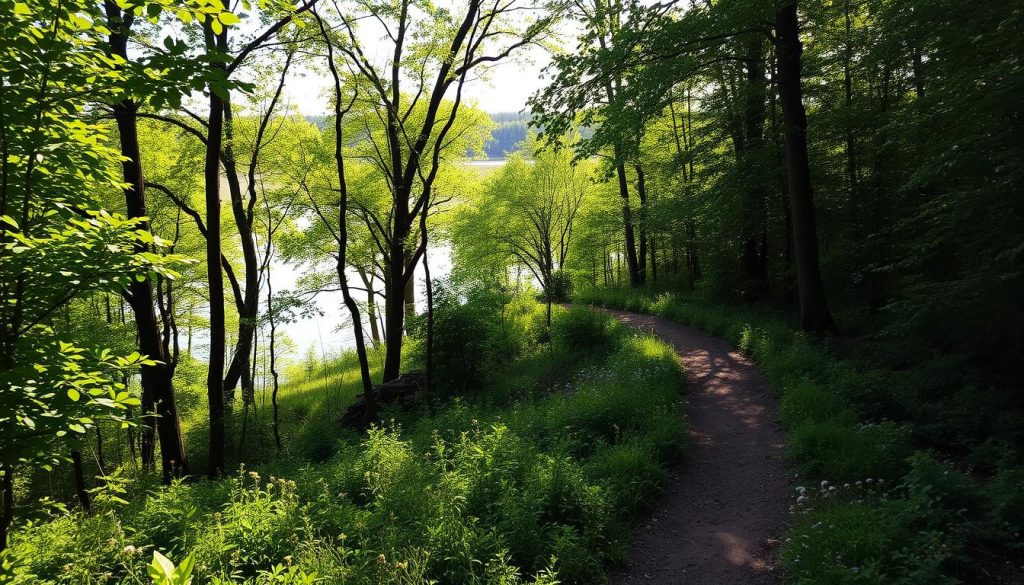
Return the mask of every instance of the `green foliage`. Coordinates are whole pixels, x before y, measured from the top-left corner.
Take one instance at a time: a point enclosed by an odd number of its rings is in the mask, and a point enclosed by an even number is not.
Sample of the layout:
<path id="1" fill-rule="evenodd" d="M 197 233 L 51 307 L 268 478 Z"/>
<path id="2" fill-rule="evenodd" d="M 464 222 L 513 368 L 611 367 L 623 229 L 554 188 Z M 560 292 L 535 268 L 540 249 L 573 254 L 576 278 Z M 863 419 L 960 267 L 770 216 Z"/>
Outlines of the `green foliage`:
<path id="1" fill-rule="evenodd" d="M 61 515 L 17 530 L 10 547 L 20 575 L 34 574 L 36 583 L 62 583 L 65 564 L 77 561 L 76 577 L 132 584 L 146 569 L 142 551 L 160 551 L 173 559 L 194 558 L 194 582 L 262 584 L 328 582 L 365 583 L 494 583 L 515 584 L 592 583 L 603 579 L 608 565 L 622 558 L 630 521 L 651 502 L 670 460 L 680 453 L 685 435 L 678 404 L 681 376 L 673 349 L 656 339 L 626 335 L 610 318 L 593 312 L 584 329 L 595 334 L 574 342 L 588 345 L 573 352 L 553 352 L 524 341 L 524 350 L 504 365 L 492 365 L 500 372 L 518 372 L 519 393 L 509 394 L 502 383 L 487 384 L 426 412 L 395 412 L 399 419 L 364 436 L 337 441 L 331 457 L 316 467 L 279 460 L 258 471 L 242 470 L 224 482 L 178 482 L 166 487 L 155 487 L 127 505 L 112 503 L 83 523 L 81 515 Z M 542 306 L 521 299 L 508 324 L 520 340 L 533 340 L 528 331 Z M 581 309 L 556 311 L 553 328 L 560 331 L 581 329 L 568 323 L 583 320 Z"/>
<path id="2" fill-rule="evenodd" d="M 533 300 L 521 294 L 517 296 L 482 286 L 460 287 L 448 282 L 436 282 L 434 290 L 434 314 L 433 365 L 437 386 L 447 392 L 461 392 L 480 387 L 491 373 L 503 364 L 520 356 L 527 348 L 531 340 L 533 321 L 539 308 Z M 426 319 L 424 314 L 411 324 L 412 333 L 419 342 L 413 349 L 411 360 L 424 367 L 426 362 Z"/>
<path id="3" fill-rule="evenodd" d="M 550 276 L 550 281 L 546 295 L 550 298 L 552 302 L 561 303 L 569 302 L 572 298 L 573 284 L 570 274 L 564 270 L 555 270 Z"/>
<path id="4" fill-rule="evenodd" d="M 18 3 L 0 16 L 0 36 L 6 55 L 0 68 L 3 116 L 0 122 L 4 176 L 0 190 L 0 412 L 0 474 L 13 474 L 15 465 L 51 464 L 66 445 L 65 435 L 79 439 L 102 417 L 126 424 L 126 410 L 140 403 L 120 381 L 124 373 L 151 362 L 137 353 L 121 358 L 102 348 L 105 339 L 89 347 L 61 333 L 61 318 L 71 302 L 102 293 L 120 293 L 130 282 L 156 276 L 172 279 L 177 275 L 169 266 L 180 263 L 181 257 L 160 255 L 165 243 L 150 232 L 145 218 L 128 218 L 102 210 L 99 195 L 105 190 L 121 187 L 116 169 L 121 160 L 105 128 L 85 116 L 86 97 L 106 88 L 113 97 L 125 75 L 101 47 L 107 33 L 97 3 Z"/>
<path id="5" fill-rule="evenodd" d="M 148 573 L 154 585 L 191 585 L 192 581 L 192 574 L 195 562 L 191 555 L 186 556 L 177 566 L 158 551 L 154 551 L 152 563 L 147 567 Z"/>
<path id="6" fill-rule="evenodd" d="M 937 427 L 948 436 L 971 411 L 927 405 L 924 393 L 914 395 L 903 382 L 914 377 L 934 384 L 933 363 L 925 361 L 913 368 L 896 371 L 839 357 L 824 344 L 817 343 L 764 313 L 712 305 L 699 299 L 666 294 L 654 298 L 641 292 L 593 290 L 580 294 L 582 301 L 613 307 L 648 312 L 713 332 L 733 343 L 762 366 L 774 390 L 781 394 L 780 418 L 789 435 L 788 450 L 805 484 L 797 489 L 794 511 L 797 520 L 788 534 L 782 556 L 789 582 L 809 585 L 813 583 L 956 583 L 980 577 L 974 573 L 979 561 L 994 550 L 1017 549 L 1021 525 L 1021 468 L 1016 451 L 1002 443 L 980 443 L 970 458 L 996 469 L 991 475 L 971 473 L 925 452 L 914 452 L 915 446 L 930 442 Z M 875 401 L 901 390 L 904 420 L 872 420 L 865 413 L 891 415 L 899 410 L 878 408 Z M 974 399 L 975 415 L 993 416 Z M 933 414 L 920 420 L 915 413 L 922 409 Z M 937 412 L 953 423 L 935 421 Z"/>

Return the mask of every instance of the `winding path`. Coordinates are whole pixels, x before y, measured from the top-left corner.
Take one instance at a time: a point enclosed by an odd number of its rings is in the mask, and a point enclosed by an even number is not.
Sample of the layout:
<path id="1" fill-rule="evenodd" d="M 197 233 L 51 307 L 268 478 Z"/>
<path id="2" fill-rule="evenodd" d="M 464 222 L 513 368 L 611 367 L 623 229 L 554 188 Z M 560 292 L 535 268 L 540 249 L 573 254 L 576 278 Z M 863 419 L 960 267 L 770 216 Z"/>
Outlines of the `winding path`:
<path id="1" fill-rule="evenodd" d="M 612 583 L 625 585 L 636 583 L 714 585 L 774 584 L 781 581 L 780 570 L 776 570 L 778 541 L 785 528 L 790 499 L 789 474 L 783 458 L 784 434 L 775 421 L 778 406 L 758 368 L 726 342 L 662 318 L 616 310 L 602 309 L 632 327 L 652 332 L 673 345 L 683 362 L 689 379 L 685 407 L 690 426 L 690 442 L 685 459 L 671 472 L 655 511 L 635 532 L 627 566 L 612 578 Z"/>

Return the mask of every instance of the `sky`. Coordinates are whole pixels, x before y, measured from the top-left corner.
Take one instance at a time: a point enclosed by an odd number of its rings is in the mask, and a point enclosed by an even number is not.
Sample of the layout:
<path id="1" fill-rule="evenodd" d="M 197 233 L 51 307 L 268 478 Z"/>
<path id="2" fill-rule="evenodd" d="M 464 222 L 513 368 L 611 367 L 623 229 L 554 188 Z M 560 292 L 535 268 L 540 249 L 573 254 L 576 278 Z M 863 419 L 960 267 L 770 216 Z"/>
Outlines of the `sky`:
<path id="1" fill-rule="evenodd" d="M 521 50 L 511 58 L 494 64 L 482 78 L 468 79 L 463 92 L 464 98 L 486 112 L 518 112 L 524 110 L 528 98 L 545 85 L 542 69 L 551 61 L 548 54 L 539 48 L 529 47 Z M 328 90 L 332 83 L 326 63 L 322 61 L 313 65 L 305 65 L 288 80 L 286 87 L 289 102 L 305 115 L 327 115 L 332 108 Z M 361 36 L 374 63 L 378 65 L 384 62 L 391 45 L 375 37 L 370 31 Z"/>

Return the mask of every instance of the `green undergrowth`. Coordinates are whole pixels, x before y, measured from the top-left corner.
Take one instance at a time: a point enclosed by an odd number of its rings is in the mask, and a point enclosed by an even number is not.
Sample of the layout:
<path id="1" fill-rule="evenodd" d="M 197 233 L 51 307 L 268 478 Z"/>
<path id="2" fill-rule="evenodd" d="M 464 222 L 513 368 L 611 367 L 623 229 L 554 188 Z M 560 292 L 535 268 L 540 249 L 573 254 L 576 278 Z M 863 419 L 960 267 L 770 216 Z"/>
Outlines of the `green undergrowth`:
<path id="1" fill-rule="evenodd" d="M 935 367 L 935 356 L 926 355 L 898 370 L 843 356 L 841 342 L 825 343 L 813 340 L 764 310 L 719 306 L 668 293 L 657 295 L 622 290 L 598 289 L 580 293 L 578 302 L 653 314 L 703 330 L 729 341 L 759 364 L 780 399 L 780 419 L 788 434 L 788 451 L 798 476 L 792 507 L 794 519 L 782 552 L 787 582 L 801 584 L 899 584 L 990 583 L 1007 567 L 1005 560 L 1024 553 L 1024 471 L 1012 438 L 1024 428 L 1012 412 L 980 411 L 991 421 L 988 428 L 970 438 L 956 436 L 960 429 L 973 423 L 959 418 L 970 416 L 966 409 L 956 416 L 957 398 L 942 402 L 932 389 L 944 382 L 927 376 Z M 970 389 L 949 391 L 951 395 L 974 395 L 975 413 L 985 393 Z M 903 408 L 885 408 L 898 401 Z"/>
<path id="2" fill-rule="evenodd" d="M 157 550 L 176 561 L 193 559 L 195 583 L 449 583 L 454 584 L 601 583 L 609 566 L 623 559 L 630 523 L 654 498 L 669 462 L 681 452 L 685 435 L 678 404 L 682 379 L 678 360 L 670 346 L 649 336 L 633 334 L 609 318 L 585 309 L 556 309 L 550 335 L 536 336 L 537 306 L 525 306 L 515 322 L 523 339 L 551 337 L 557 344 L 527 341 L 518 346 L 512 359 L 472 392 L 449 396 L 417 411 L 395 411 L 389 422 L 360 437 L 340 436 L 323 462 L 277 459 L 257 468 L 243 468 L 225 481 L 183 481 L 167 487 L 129 485 L 124 501 L 98 497 L 92 514 L 38 511 L 33 520 L 21 524 L 12 538 L 11 556 L 17 567 L 16 583 L 146 583 L 145 568 Z"/>

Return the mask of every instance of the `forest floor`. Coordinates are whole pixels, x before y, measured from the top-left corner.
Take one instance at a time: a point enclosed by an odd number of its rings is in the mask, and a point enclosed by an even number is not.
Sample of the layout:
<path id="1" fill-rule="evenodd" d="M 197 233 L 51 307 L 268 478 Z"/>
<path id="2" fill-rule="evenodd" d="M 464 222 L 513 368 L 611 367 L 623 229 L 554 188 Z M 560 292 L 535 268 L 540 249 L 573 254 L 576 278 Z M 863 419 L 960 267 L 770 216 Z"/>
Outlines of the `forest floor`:
<path id="1" fill-rule="evenodd" d="M 652 515 L 635 532 L 627 566 L 612 578 L 613 583 L 703 584 L 769 584 L 781 582 L 781 570 L 777 569 L 777 555 L 791 500 L 790 474 L 784 460 L 784 433 L 776 422 L 777 403 L 757 367 L 724 341 L 662 318 L 617 310 L 601 309 L 636 329 L 650 331 L 673 345 L 684 364 L 689 382 L 685 406 L 690 428 L 690 443 L 685 458 L 672 471 Z"/>

